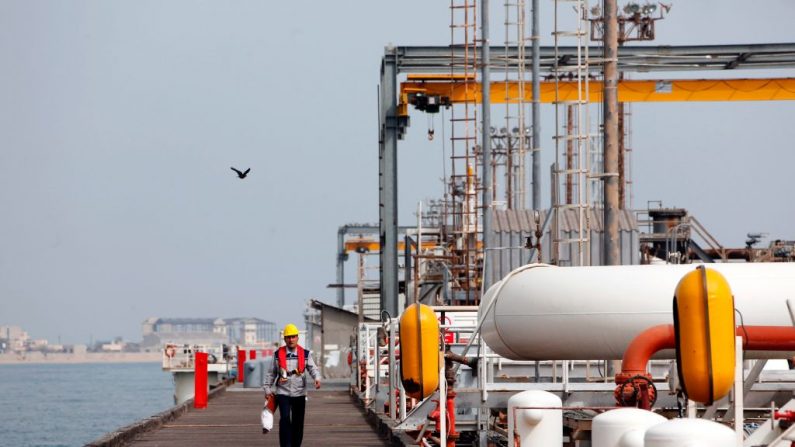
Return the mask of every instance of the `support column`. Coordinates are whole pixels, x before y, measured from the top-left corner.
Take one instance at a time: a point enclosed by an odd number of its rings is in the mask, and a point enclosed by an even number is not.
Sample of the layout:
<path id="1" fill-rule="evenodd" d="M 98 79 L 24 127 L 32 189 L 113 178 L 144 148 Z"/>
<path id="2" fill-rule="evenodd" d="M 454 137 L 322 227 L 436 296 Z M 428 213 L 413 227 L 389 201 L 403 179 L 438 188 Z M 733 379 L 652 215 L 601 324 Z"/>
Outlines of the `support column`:
<path id="1" fill-rule="evenodd" d="M 744 364 L 743 339 L 740 335 L 735 338 L 735 363 L 735 378 L 733 391 L 734 421 L 734 426 L 736 437 L 738 447 L 743 447 L 744 435 L 744 380 L 743 376 L 744 370 Z"/>
<path id="2" fill-rule="evenodd" d="M 481 68 L 482 106 L 482 151 L 483 155 L 482 174 L 483 189 L 482 193 L 483 215 L 483 257 L 487 266 L 492 264 L 487 257 L 497 255 L 489 250 L 492 245 L 491 241 L 492 223 L 492 171 L 491 166 L 492 160 L 490 127 L 490 71 L 489 6 L 488 0 L 481 0 L 481 58 L 482 64 Z M 484 291 L 488 289 L 493 281 L 491 269 L 486 267 L 483 272 Z M 442 398 L 440 395 L 440 403 Z"/>
<path id="3" fill-rule="evenodd" d="M 339 308 L 343 308 L 345 301 L 344 270 L 344 262 L 347 256 L 346 256 L 344 244 L 344 227 L 340 227 L 338 231 L 337 258 L 336 263 L 336 283 L 338 288 L 336 292 L 337 296 L 337 305 Z"/>
<path id="4" fill-rule="evenodd" d="M 604 232 L 603 236 L 604 246 L 604 265 L 620 265 L 618 228 L 619 208 L 618 182 L 618 89 L 618 33 L 617 0 L 604 0 L 604 96 L 603 108 L 604 124 Z"/>
<path id="5" fill-rule="evenodd" d="M 397 142 L 399 134 L 399 126 L 397 114 L 397 63 L 396 48 L 386 47 L 381 69 L 379 124 L 379 203 L 380 275 L 380 294 L 381 308 L 394 317 L 398 315 L 398 265 L 397 242 L 398 225 L 397 184 Z"/>
<path id="6" fill-rule="evenodd" d="M 625 108 L 624 103 L 620 102 L 617 104 L 618 124 L 618 148 L 617 152 L 618 194 L 618 203 L 619 209 L 626 209 L 626 200 L 625 185 L 626 181 L 625 154 L 625 137 L 626 133 L 625 124 Z M 620 75 L 619 80 L 623 77 Z"/>
<path id="7" fill-rule="evenodd" d="M 539 7 L 539 0 L 532 0 L 532 99 L 532 137 L 531 141 L 532 161 L 532 209 L 537 210 L 541 210 L 541 165 L 540 160 L 541 156 L 540 139 L 540 62 Z"/>

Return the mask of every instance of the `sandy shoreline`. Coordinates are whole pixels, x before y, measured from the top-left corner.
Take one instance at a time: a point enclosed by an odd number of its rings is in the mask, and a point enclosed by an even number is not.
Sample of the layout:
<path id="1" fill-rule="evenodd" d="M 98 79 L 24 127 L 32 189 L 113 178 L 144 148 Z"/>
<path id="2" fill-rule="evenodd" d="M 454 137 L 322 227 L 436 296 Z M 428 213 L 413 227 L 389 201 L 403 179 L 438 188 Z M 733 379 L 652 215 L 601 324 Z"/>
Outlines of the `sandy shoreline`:
<path id="1" fill-rule="evenodd" d="M 61 364 L 96 363 L 133 363 L 152 362 L 160 363 L 162 359 L 161 353 L 157 352 L 145 353 L 83 353 L 79 354 L 65 353 L 53 353 L 29 352 L 22 354 L 0 354 L 0 365 L 5 364 L 18 364 L 41 363 Z"/>

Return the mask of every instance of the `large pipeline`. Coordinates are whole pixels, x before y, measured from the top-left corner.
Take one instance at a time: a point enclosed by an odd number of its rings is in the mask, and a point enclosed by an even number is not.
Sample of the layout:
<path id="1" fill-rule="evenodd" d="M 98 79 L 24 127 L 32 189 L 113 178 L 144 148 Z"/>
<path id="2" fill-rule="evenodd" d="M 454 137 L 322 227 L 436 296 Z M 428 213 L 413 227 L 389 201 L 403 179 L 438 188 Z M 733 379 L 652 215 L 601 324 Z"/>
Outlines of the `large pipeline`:
<path id="1" fill-rule="evenodd" d="M 693 265 L 659 265 L 580 267 L 560 267 L 536 264 L 507 277 L 490 288 L 481 303 L 479 317 L 483 319 L 481 335 L 491 349 L 505 357 L 517 360 L 556 360 L 621 359 L 632 339 L 650 326 L 673 324 L 672 303 L 675 288 L 681 278 L 697 266 Z M 736 323 L 751 326 L 792 326 L 785 301 L 795 298 L 795 263 L 745 263 L 741 264 L 711 264 L 710 268 L 719 271 L 727 279 L 735 298 L 735 306 L 739 313 Z M 654 358 L 673 358 L 673 350 L 665 350 Z M 787 357 L 788 353 L 763 353 L 766 358 Z M 747 358 L 755 358 L 754 352 L 747 352 Z"/>

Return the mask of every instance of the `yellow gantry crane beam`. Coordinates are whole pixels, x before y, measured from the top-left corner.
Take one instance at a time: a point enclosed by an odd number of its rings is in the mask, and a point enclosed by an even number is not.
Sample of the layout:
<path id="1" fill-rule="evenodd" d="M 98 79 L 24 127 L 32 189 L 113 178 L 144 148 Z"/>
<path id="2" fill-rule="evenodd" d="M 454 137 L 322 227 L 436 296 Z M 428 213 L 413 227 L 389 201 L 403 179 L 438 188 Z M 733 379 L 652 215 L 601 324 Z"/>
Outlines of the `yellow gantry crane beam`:
<path id="1" fill-rule="evenodd" d="M 759 78 L 761 79 L 667 80 L 619 80 L 618 101 L 623 102 L 673 102 L 696 101 L 752 101 L 795 100 L 795 78 Z M 455 77 L 432 75 L 410 76 L 401 86 L 399 112 L 406 115 L 411 94 L 417 94 L 441 98 L 444 103 L 481 102 L 481 90 L 480 83 L 470 79 L 466 80 Z M 491 103 L 496 104 L 508 102 L 516 102 L 519 94 L 518 81 L 491 81 Z M 576 101 L 578 86 L 576 80 L 558 80 L 559 101 Z M 555 80 L 541 82 L 541 103 L 555 103 Z M 603 85 L 602 81 L 590 80 L 588 84 L 589 90 L 588 95 L 590 102 L 602 102 Z M 526 102 L 532 101 L 532 90 L 526 87 L 524 98 Z M 581 87 L 583 91 L 582 97 L 586 98 L 584 82 Z"/>
<path id="2" fill-rule="evenodd" d="M 351 239 L 344 242 L 344 253 L 355 252 L 364 253 L 362 252 L 377 253 L 380 251 L 380 244 L 378 240 L 364 239 Z M 422 244 L 423 248 L 428 248 L 428 249 L 437 247 L 436 242 L 427 242 L 427 241 Z M 405 245 L 403 241 L 398 241 L 397 246 L 398 251 L 402 252 L 405 248 Z"/>
<path id="3" fill-rule="evenodd" d="M 353 252 L 364 253 L 378 253 L 380 250 L 380 244 L 378 240 L 356 238 L 358 239 L 350 239 L 345 241 L 344 246 L 344 252 L 347 253 Z M 425 241 L 421 244 L 423 249 L 434 249 L 440 245 L 434 241 Z M 398 241 L 397 246 L 398 251 L 402 252 L 405 248 L 405 243 L 402 241 Z M 482 242 L 478 240 L 477 245 L 478 248 L 482 248 Z"/>

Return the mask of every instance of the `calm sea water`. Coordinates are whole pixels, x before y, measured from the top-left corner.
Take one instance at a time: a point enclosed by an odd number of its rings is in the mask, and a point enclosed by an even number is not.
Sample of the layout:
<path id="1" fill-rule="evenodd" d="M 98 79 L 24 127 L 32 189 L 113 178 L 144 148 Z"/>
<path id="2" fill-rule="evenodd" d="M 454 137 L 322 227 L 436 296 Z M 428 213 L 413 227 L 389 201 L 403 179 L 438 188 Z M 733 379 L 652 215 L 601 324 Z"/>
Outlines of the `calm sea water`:
<path id="1" fill-rule="evenodd" d="M 0 446 L 81 446 L 100 437 L 108 432 L 170 408 L 173 404 L 173 386 L 171 374 L 162 371 L 159 363 L 139 363 L 135 364 L 30 364 L 0 365 Z"/>

